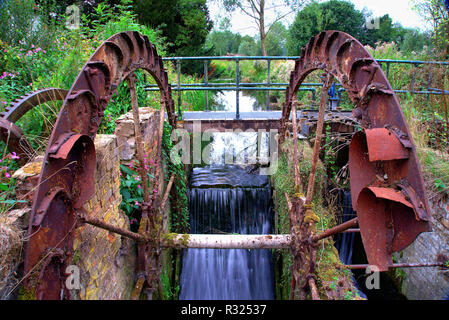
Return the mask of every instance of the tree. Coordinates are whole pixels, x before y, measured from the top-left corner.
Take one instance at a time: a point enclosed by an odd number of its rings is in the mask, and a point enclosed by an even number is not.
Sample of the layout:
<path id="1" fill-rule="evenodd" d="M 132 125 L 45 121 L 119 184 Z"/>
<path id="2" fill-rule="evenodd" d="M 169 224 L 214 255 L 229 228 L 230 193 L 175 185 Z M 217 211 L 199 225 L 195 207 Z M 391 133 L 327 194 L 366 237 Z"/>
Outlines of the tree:
<path id="1" fill-rule="evenodd" d="M 167 39 L 168 53 L 173 56 L 199 56 L 207 54 L 205 47 L 206 38 L 213 26 L 205 0 L 136 0 L 134 3 L 134 10 L 138 16 L 139 22 L 154 28 L 158 28 L 162 31 L 162 35 Z M 201 72 L 202 66 L 194 62 L 186 62 L 182 64 L 184 70 L 191 73 L 196 72 Z"/>
<path id="2" fill-rule="evenodd" d="M 426 46 L 429 50 L 432 46 L 431 36 L 418 30 L 414 29 L 404 29 L 404 31 L 401 35 L 402 40 L 399 47 L 401 51 L 408 52 L 418 52 L 422 51 Z"/>
<path id="3" fill-rule="evenodd" d="M 232 53 L 234 54 L 238 52 L 239 47 L 242 37 L 240 34 L 234 34 L 229 30 L 230 26 L 230 19 L 226 17 L 220 21 L 218 30 L 212 31 L 207 37 L 206 42 L 206 46 L 212 55 L 219 56 L 225 55 L 228 53 Z"/>
<path id="4" fill-rule="evenodd" d="M 33 26 L 37 19 L 37 15 L 35 11 L 35 2 L 32 0 L 26 0 L 22 1 L 16 0 L 10 0 L 0 4 L 0 41 L 10 44 L 18 44 L 20 40 L 21 42 L 28 38 L 32 38 L 33 39 L 38 38 L 38 34 L 34 31 Z"/>
<path id="5" fill-rule="evenodd" d="M 402 32 L 403 28 L 398 24 L 394 24 L 392 20 L 388 14 L 387 14 L 379 18 L 379 28 L 365 29 L 365 36 L 360 39 L 364 44 L 368 44 L 373 47 L 375 46 L 376 42 L 386 42 L 397 41 Z"/>
<path id="6" fill-rule="evenodd" d="M 428 0 L 422 1 L 416 1 L 414 7 L 426 20 L 432 24 L 433 30 L 433 39 L 436 47 L 440 49 L 445 59 L 449 54 L 449 11 L 445 0 Z"/>
<path id="7" fill-rule="evenodd" d="M 227 11 L 232 12 L 237 9 L 241 10 L 246 15 L 255 23 L 259 32 L 262 54 L 267 56 L 266 39 L 271 30 L 273 25 L 300 8 L 304 4 L 306 0 L 261 0 L 222 0 L 223 5 Z M 280 8 L 289 8 L 284 13 Z M 268 12 L 270 12 L 274 18 L 269 18 Z"/>
<path id="8" fill-rule="evenodd" d="M 286 51 L 285 44 L 286 46 L 286 40 L 288 32 L 285 26 L 281 22 L 277 22 L 272 25 L 270 32 L 266 38 L 266 51 L 268 55 L 272 56 L 276 56 L 285 55 Z"/>
<path id="9" fill-rule="evenodd" d="M 212 55 L 219 56 L 225 55 L 228 53 L 233 53 L 233 54 L 237 53 L 240 45 L 241 39 L 241 35 L 235 34 L 228 30 L 224 31 L 214 31 L 209 34 L 206 41 L 206 47 L 210 49 Z"/>
<path id="10" fill-rule="evenodd" d="M 257 55 L 257 45 L 255 39 L 247 35 L 243 37 L 242 36 L 238 50 L 238 54 L 249 56 L 253 56 Z"/>
<path id="11" fill-rule="evenodd" d="M 286 46 L 289 55 L 300 55 L 302 47 L 307 44 L 311 37 L 316 35 L 320 32 L 326 30 L 338 30 L 343 31 L 359 39 L 363 36 L 363 27 L 365 22 L 365 18 L 363 13 L 354 8 L 354 4 L 344 1 L 333 0 L 322 3 L 313 2 L 307 6 L 297 14 L 296 18 L 289 31 Z"/>

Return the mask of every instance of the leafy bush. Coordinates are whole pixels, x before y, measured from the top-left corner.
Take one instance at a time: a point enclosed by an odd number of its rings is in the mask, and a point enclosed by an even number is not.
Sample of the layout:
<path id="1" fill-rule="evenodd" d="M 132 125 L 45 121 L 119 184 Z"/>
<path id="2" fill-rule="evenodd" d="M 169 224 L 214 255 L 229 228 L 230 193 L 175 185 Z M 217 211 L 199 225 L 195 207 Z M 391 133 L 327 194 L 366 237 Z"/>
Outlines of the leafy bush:
<path id="1" fill-rule="evenodd" d="M 121 173 L 120 172 L 121 181 L 120 192 L 122 196 L 122 202 L 120 208 L 126 213 L 129 218 L 132 230 L 138 230 L 139 221 L 141 212 L 140 209 L 143 202 L 143 193 L 142 182 L 140 176 L 137 171 L 139 164 L 136 160 L 128 166 L 120 165 Z M 145 163 L 145 167 L 147 172 L 150 170 L 150 162 L 154 160 L 148 160 L 148 155 L 146 155 L 144 159 Z M 147 173 L 148 177 L 148 185 L 149 191 L 151 186 L 151 181 L 155 177 L 149 173 Z"/>

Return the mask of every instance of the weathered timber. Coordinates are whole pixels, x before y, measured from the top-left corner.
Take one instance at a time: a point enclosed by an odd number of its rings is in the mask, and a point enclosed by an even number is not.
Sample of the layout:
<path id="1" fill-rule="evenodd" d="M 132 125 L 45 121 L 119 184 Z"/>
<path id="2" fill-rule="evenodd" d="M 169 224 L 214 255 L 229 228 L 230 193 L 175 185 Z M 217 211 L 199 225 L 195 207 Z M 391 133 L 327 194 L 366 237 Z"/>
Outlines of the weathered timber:
<path id="1" fill-rule="evenodd" d="M 444 263 L 418 263 L 414 264 L 410 263 L 394 263 L 388 267 L 391 268 L 407 268 L 428 267 L 435 267 L 448 268 L 448 266 Z M 353 270 L 367 269 L 370 265 L 366 264 L 356 264 L 352 265 L 344 265 L 343 268 L 345 268 Z M 375 271 L 377 270 L 373 270 L 371 271 Z"/>
<path id="2" fill-rule="evenodd" d="M 325 112 L 326 107 L 327 103 L 327 94 L 330 87 L 332 83 L 332 77 L 330 74 L 326 74 L 326 78 L 323 85 L 318 116 L 316 134 L 313 151 L 312 161 L 310 173 L 307 188 L 306 200 L 305 204 L 307 205 L 311 204 L 312 200 L 315 182 L 317 165 L 321 148 L 321 141 L 323 136 L 323 132 Z"/>
<path id="3" fill-rule="evenodd" d="M 292 240 L 291 236 L 287 234 L 253 235 L 236 235 L 232 234 L 228 235 L 218 234 L 169 234 L 165 237 L 162 237 L 162 247 L 169 248 L 198 248 L 221 249 L 286 249 L 290 248 Z"/>
<path id="4" fill-rule="evenodd" d="M 353 219 L 334 227 L 327 230 L 319 234 L 312 236 L 312 241 L 316 242 L 323 239 L 333 235 L 337 233 L 340 233 L 348 230 L 349 229 L 358 225 L 358 218 L 353 218 Z M 356 232 L 358 231 L 354 231 L 352 232 Z"/>
<path id="5" fill-rule="evenodd" d="M 292 239 L 289 234 L 250 235 L 237 235 L 231 234 L 227 235 L 207 234 L 181 234 L 171 233 L 161 237 L 161 248 L 201 248 L 224 249 L 287 249 L 291 247 Z M 144 235 L 130 231 L 126 229 L 115 226 L 97 218 L 87 217 L 83 216 L 79 218 L 81 222 L 89 224 L 111 232 L 119 234 L 143 244 L 150 243 L 152 239 Z"/>
<path id="6" fill-rule="evenodd" d="M 174 181 L 175 175 L 173 174 L 170 179 L 165 191 L 165 193 L 160 206 L 161 210 L 164 210 L 167 202 L 168 198 L 169 195 Z"/>
<path id="7" fill-rule="evenodd" d="M 298 138 L 297 129 L 298 131 L 297 122 L 297 104 L 296 98 L 293 103 L 292 110 L 292 119 L 293 129 L 292 127 L 293 134 L 294 156 L 294 168 L 295 188 L 295 192 L 300 193 L 302 193 L 302 187 L 299 172 L 299 165 L 298 144 Z"/>
<path id="8" fill-rule="evenodd" d="M 105 230 L 118 234 L 136 241 L 136 242 L 145 243 L 150 241 L 151 240 L 147 237 L 141 234 L 133 232 L 123 228 L 118 227 L 114 225 L 108 223 L 100 219 L 92 217 L 86 217 L 82 216 L 84 217 L 80 217 L 80 222 L 92 225 Z"/>

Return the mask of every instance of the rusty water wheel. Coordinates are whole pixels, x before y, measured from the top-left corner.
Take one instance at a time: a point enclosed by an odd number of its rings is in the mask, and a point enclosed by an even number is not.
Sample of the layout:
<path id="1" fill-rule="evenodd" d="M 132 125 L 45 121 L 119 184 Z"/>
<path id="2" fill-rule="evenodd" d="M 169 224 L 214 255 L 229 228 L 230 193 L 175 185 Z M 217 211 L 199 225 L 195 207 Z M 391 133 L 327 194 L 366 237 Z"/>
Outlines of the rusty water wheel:
<path id="1" fill-rule="evenodd" d="M 61 249 L 64 253 L 64 265 L 70 265 L 74 232 L 77 222 L 77 213 L 95 192 L 94 177 L 96 158 L 94 140 L 105 110 L 115 90 L 130 74 L 139 69 L 145 70 L 153 77 L 161 92 L 161 112 L 166 111 L 170 124 L 175 127 L 176 117 L 167 73 L 163 66 L 162 58 L 158 54 L 155 47 L 147 37 L 135 32 L 128 31 L 116 34 L 101 44 L 84 66 L 66 96 L 52 132 L 46 152 L 34 199 L 28 232 L 30 237 L 26 249 L 24 270 L 27 275 L 41 262 L 42 252 Z M 51 288 L 51 290 L 41 290 L 38 299 L 52 299 L 66 296 L 52 291 L 63 290 L 64 286 L 60 277 L 50 276 L 50 272 L 43 272 L 38 280 L 40 288 Z"/>
<path id="2" fill-rule="evenodd" d="M 0 139 L 5 142 L 9 151 L 14 152 L 20 157 L 16 162 L 21 166 L 22 166 L 32 159 L 30 155 L 34 154 L 34 150 L 22 131 L 15 123 L 30 110 L 39 105 L 52 101 L 64 100 L 68 91 L 63 89 L 55 88 L 46 88 L 29 93 L 13 101 L 0 115 Z"/>
<path id="3" fill-rule="evenodd" d="M 325 31 L 310 39 L 309 43 L 301 49 L 301 56 L 296 62 L 286 92 L 286 100 L 283 105 L 281 125 L 281 138 L 285 135 L 286 127 L 299 86 L 310 73 L 316 70 L 320 70 L 331 75 L 343 85 L 355 107 L 352 113 L 364 129 L 353 136 L 350 146 L 349 163 L 352 203 L 358 216 L 362 239 L 369 264 L 377 266 L 380 271 L 386 271 L 392 264 L 392 253 L 404 249 L 422 232 L 430 230 L 429 223 L 430 209 L 424 186 L 423 178 L 412 137 L 396 96 L 381 67 L 359 41 L 344 32 L 336 31 Z"/>

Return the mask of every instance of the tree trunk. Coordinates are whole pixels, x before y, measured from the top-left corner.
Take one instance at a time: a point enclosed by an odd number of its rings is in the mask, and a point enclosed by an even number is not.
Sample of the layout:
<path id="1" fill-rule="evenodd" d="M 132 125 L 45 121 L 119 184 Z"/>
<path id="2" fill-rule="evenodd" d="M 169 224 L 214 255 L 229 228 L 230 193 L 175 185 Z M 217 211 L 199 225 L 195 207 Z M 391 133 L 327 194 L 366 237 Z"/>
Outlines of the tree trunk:
<path id="1" fill-rule="evenodd" d="M 267 56 L 266 45 L 265 41 L 266 39 L 265 25 L 264 14 L 264 10 L 265 2 L 266 1 L 262 0 L 260 2 L 259 13 L 260 11 L 259 18 L 259 24 L 260 38 L 262 50 L 262 54 L 263 56 Z"/>

